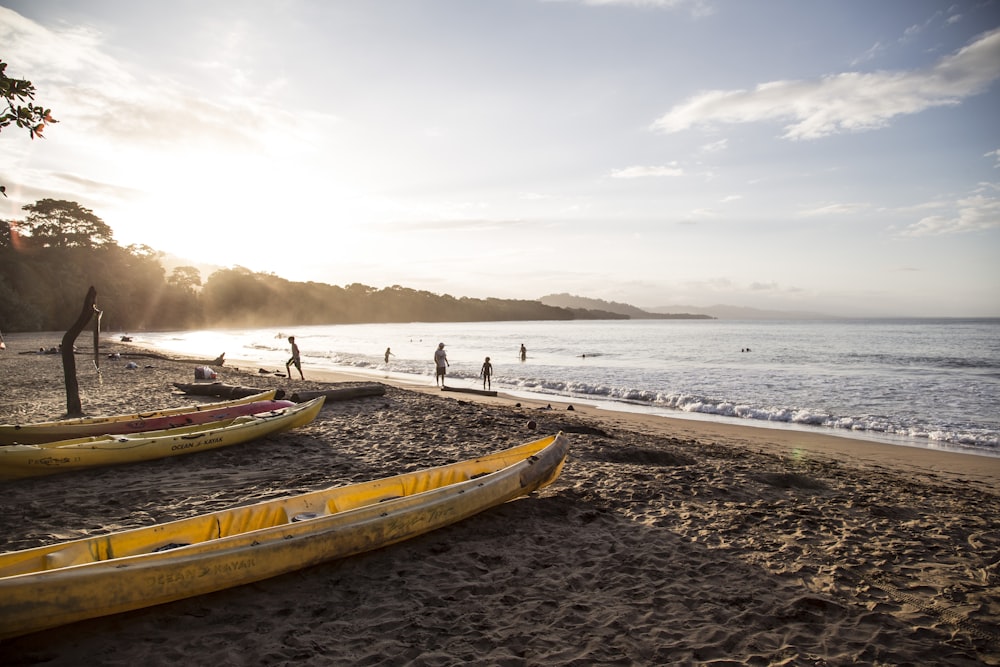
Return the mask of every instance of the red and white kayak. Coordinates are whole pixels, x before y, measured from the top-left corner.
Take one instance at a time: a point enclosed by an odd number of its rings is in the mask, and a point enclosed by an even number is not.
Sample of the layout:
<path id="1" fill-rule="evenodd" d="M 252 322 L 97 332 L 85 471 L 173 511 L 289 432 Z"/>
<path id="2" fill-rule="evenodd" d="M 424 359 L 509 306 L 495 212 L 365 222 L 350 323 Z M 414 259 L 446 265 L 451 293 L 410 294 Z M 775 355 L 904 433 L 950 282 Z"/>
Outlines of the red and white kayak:
<path id="1" fill-rule="evenodd" d="M 182 407 L 129 415 L 89 417 L 27 424 L 0 424 L 0 445 L 21 444 L 38 444 L 82 437 L 135 433 L 208 423 L 248 415 L 263 413 L 295 405 L 292 401 L 274 400 L 276 389 L 234 400 Z"/>

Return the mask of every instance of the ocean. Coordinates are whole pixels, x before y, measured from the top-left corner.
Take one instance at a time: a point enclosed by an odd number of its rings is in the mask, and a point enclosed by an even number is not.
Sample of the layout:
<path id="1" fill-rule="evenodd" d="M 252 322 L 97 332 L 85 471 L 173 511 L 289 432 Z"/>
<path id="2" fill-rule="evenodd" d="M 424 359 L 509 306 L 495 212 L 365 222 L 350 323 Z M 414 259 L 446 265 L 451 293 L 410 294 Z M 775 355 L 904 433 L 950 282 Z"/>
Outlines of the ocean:
<path id="1" fill-rule="evenodd" d="M 795 321 L 654 320 L 369 324 L 278 328 L 131 333 L 136 344 L 194 357 L 213 358 L 224 351 L 229 359 L 244 359 L 269 370 L 282 370 L 289 355 L 288 334 L 296 337 L 307 379 L 310 369 L 327 369 L 421 384 L 434 384 L 433 351 L 444 341 L 450 364 L 447 381 L 455 386 L 482 388 L 479 371 L 487 355 L 493 366 L 492 388 L 516 396 L 576 402 L 613 410 L 823 432 L 902 445 L 1000 455 L 1000 319 L 863 320 Z M 383 360 L 387 346 L 393 352 L 387 367 Z M 528 351 L 524 362 L 518 355 L 522 343 Z"/>

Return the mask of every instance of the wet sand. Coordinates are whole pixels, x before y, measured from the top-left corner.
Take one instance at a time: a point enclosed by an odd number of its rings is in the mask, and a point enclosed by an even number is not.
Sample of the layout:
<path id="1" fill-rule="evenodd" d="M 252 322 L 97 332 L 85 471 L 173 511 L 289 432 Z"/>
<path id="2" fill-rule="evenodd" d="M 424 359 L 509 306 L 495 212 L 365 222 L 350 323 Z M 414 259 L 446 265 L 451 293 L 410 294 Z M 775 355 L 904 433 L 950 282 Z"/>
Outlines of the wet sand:
<path id="1" fill-rule="evenodd" d="M 563 430 L 571 436 L 571 455 L 560 479 L 544 490 L 410 542 L 235 589 L 0 642 L 3 664 L 96 665 L 172 664 L 323 665 L 860 664 L 1000 665 L 1000 458 L 900 447 L 825 435 L 604 411 L 588 407 L 438 391 L 429 381 L 428 387 L 387 385 L 385 395 L 332 403 L 307 427 L 235 447 L 155 461 L 0 484 L 0 550 L 8 551 L 179 518 L 216 509 L 457 461 Z M 114 414 L 209 401 L 175 392 L 172 382 L 193 382 L 195 361 L 143 356 L 131 345 L 105 340 L 98 375 L 89 356 L 76 355 L 82 402 L 87 414 Z M 15 423 L 60 418 L 66 407 L 61 356 L 18 353 L 58 343 L 58 336 L 12 334 L 0 356 L 0 422 Z M 307 381 L 289 380 L 231 360 L 216 369 L 225 383 L 293 391 L 370 383 L 371 379 L 306 371 Z"/>

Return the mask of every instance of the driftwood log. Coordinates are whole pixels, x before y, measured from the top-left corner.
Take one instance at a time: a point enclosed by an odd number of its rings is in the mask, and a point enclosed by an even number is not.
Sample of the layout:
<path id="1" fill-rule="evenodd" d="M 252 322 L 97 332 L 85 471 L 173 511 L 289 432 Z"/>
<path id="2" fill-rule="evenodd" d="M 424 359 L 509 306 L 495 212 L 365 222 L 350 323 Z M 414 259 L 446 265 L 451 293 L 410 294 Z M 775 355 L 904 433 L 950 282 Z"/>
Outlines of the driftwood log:
<path id="1" fill-rule="evenodd" d="M 386 389 L 383 384 L 373 384 L 329 389 L 325 390 L 304 390 L 292 394 L 290 400 L 297 403 L 300 403 L 315 399 L 321 396 L 325 397 L 327 402 L 350 400 L 359 398 L 385 395 Z"/>
<path id="2" fill-rule="evenodd" d="M 242 398 L 260 393 L 266 389 L 252 387 L 229 385 L 221 382 L 207 383 L 186 383 L 174 382 L 173 386 L 187 394 L 203 396 L 212 396 L 230 399 Z M 278 389 L 274 399 L 280 400 L 284 398 L 285 394 L 284 390 Z"/>
<path id="3" fill-rule="evenodd" d="M 95 305 L 97 293 L 95 287 L 90 286 L 85 298 L 82 310 L 76 321 L 64 335 L 62 339 L 61 350 L 64 372 L 64 377 L 67 399 L 67 417 L 79 417 L 83 415 L 76 369 L 74 350 L 74 343 L 79 335 L 89 322 L 97 309 Z"/>
<path id="4" fill-rule="evenodd" d="M 336 388 L 322 390 L 304 390 L 292 394 L 289 400 L 299 403 L 305 402 L 323 396 L 328 401 L 341 401 L 359 398 L 384 395 L 387 389 L 381 384 L 370 384 L 357 386 Z M 259 393 L 265 389 L 251 387 L 230 385 L 222 382 L 202 383 L 188 383 L 174 382 L 173 386 L 187 394 L 203 396 L 212 396 L 230 399 L 241 398 Z M 275 399 L 283 399 L 287 395 L 284 390 L 278 389 Z"/>
<path id="5" fill-rule="evenodd" d="M 468 388 L 452 387 L 442 386 L 441 390 L 445 391 L 466 393 L 496 397 L 497 395 L 497 391 Z"/>

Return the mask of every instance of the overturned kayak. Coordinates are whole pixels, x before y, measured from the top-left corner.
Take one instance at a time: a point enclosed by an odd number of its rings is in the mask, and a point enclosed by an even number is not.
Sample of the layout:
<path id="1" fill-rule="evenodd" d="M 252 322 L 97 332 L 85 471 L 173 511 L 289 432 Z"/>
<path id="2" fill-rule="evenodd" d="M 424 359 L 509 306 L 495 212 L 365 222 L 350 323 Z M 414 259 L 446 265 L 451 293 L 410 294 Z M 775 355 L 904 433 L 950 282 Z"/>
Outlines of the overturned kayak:
<path id="1" fill-rule="evenodd" d="M 0 424 L 0 445 L 17 444 L 36 444 L 97 435 L 131 433 L 164 429 L 197 424 L 270 410 L 279 406 L 265 407 L 260 406 L 244 407 L 250 404 L 273 400 L 277 390 L 269 390 L 246 397 L 228 401 L 202 404 L 127 415 L 87 417 L 25 424 Z"/>
<path id="2" fill-rule="evenodd" d="M 325 399 L 320 398 L 309 402 L 260 413 L 235 417 L 203 424 L 136 433 L 96 436 L 29 445 L 16 444 L 0 447 L 0 481 L 40 476 L 95 467 L 145 461 L 236 445 L 282 431 L 307 424 L 315 419 Z"/>
<path id="3" fill-rule="evenodd" d="M 451 524 L 548 485 L 559 476 L 570 446 L 565 436 L 559 434 L 482 457 L 369 482 L 336 487 L 215 512 L 176 521 L 0 555 L 0 637 L 12 637 L 85 619 L 142 608 L 250 583 L 334 559 L 381 548 Z"/>

